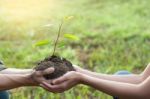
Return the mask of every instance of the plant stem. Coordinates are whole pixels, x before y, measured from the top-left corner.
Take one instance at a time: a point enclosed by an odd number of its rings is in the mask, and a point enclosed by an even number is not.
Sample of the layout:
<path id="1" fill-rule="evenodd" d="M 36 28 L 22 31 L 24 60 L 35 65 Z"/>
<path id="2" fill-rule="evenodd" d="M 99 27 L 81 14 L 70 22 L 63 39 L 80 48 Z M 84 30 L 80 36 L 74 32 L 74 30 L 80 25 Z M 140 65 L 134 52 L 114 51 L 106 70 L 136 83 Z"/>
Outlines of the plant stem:
<path id="1" fill-rule="evenodd" d="M 59 26 L 58 34 L 54 45 L 54 48 L 52 56 L 56 55 L 55 54 L 56 49 L 59 39 L 60 36 L 63 23 L 63 20 L 62 20 L 60 25 Z"/>

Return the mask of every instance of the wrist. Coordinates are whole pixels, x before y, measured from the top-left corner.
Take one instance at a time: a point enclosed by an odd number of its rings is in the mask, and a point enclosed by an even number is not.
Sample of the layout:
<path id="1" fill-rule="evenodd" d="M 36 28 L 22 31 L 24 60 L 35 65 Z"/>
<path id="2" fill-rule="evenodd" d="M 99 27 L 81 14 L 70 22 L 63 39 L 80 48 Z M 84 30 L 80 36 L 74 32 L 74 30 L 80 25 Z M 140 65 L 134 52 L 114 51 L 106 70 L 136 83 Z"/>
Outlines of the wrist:
<path id="1" fill-rule="evenodd" d="M 89 81 L 88 83 L 88 78 L 91 77 L 87 74 L 81 73 L 79 75 L 80 81 L 79 79 L 80 83 L 81 84 L 88 85 Z"/>
<path id="2" fill-rule="evenodd" d="M 77 72 L 77 78 L 79 79 L 77 79 L 80 84 L 83 84 L 84 82 L 84 78 L 85 74 L 80 72 Z"/>

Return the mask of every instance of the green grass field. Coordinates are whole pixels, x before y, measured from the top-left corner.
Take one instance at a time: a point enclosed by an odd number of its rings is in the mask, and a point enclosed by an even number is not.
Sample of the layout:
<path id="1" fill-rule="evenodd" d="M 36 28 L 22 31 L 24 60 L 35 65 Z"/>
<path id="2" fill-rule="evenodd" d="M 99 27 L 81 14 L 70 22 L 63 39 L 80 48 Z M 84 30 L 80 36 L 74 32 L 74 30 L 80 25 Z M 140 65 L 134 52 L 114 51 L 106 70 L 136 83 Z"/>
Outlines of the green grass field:
<path id="1" fill-rule="evenodd" d="M 53 46 L 52 44 L 50 47 L 46 46 L 38 48 L 32 47 L 36 42 L 45 39 L 54 40 L 56 34 L 58 29 L 58 24 L 60 23 L 60 19 L 66 16 L 75 16 L 71 21 L 65 23 L 63 27 L 63 33 L 72 33 L 76 35 L 80 38 L 80 41 L 74 42 L 70 42 L 66 47 L 61 49 L 56 49 L 59 55 L 68 59 L 73 63 L 79 65 L 84 68 L 101 73 L 105 73 L 112 74 L 119 70 L 128 70 L 134 73 L 140 73 L 150 61 L 150 11 L 149 0 L 38 0 L 11 0 L 13 1 L 5 0 L 1 0 L 0 3 L 0 59 L 2 59 L 8 67 L 23 68 L 32 68 L 36 65 L 34 63 L 38 61 L 51 54 L 52 54 Z M 51 93 L 45 91 L 40 88 L 22 88 L 16 89 L 11 91 L 11 99 L 111 99 L 111 97 L 92 88 L 80 85 L 64 93 L 59 94 L 55 94 Z M 52 27 L 46 27 L 45 24 L 52 24 Z"/>

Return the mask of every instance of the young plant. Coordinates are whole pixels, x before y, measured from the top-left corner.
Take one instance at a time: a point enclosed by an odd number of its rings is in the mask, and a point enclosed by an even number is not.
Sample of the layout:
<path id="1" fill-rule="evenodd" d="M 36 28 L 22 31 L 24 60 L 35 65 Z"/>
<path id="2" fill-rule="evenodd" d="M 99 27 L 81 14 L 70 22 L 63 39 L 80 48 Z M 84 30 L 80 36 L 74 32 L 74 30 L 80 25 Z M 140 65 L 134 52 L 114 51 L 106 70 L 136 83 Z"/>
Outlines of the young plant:
<path id="1" fill-rule="evenodd" d="M 55 71 L 51 74 L 43 76 L 47 79 L 53 79 L 61 76 L 67 72 L 69 71 L 73 71 L 75 70 L 73 66 L 72 67 L 72 63 L 64 58 L 59 58 L 61 57 L 54 55 L 56 54 L 56 50 L 58 46 L 59 47 L 58 45 L 59 39 L 61 36 L 62 31 L 62 27 L 65 21 L 69 20 L 73 18 L 72 16 L 68 17 L 67 17 L 62 20 L 59 26 L 59 27 L 56 39 L 54 43 L 54 46 L 52 56 L 44 59 L 45 60 L 40 61 L 35 68 L 35 70 L 39 71 L 40 69 L 41 71 L 47 69 L 45 68 L 54 67 L 55 69 Z M 64 34 L 64 37 L 70 40 L 78 40 L 80 39 L 76 36 L 71 34 Z M 42 41 L 38 42 L 34 45 L 38 46 L 41 46 L 50 44 L 50 41 L 48 40 L 44 40 Z M 61 43 L 61 46 L 63 46 L 65 45 Z"/>
<path id="2" fill-rule="evenodd" d="M 62 30 L 62 26 L 63 28 L 64 22 L 65 22 L 72 19 L 74 17 L 72 16 L 68 16 L 70 17 L 66 17 L 62 19 L 58 29 L 56 40 L 55 39 L 54 46 L 52 56 L 56 56 L 55 55 L 57 47 L 61 47 L 66 45 L 66 44 L 62 42 L 60 43 L 59 44 L 59 39 L 61 36 Z M 65 38 L 69 40 L 75 41 L 79 40 L 79 37 L 78 37 L 74 35 L 69 33 L 65 33 L 64 35 L 64 39 Z M 48 40 L 43 40 L 38 42 L 34 45 L 36 46 L 40 46 L 49 45 L 52 43 Z"/>

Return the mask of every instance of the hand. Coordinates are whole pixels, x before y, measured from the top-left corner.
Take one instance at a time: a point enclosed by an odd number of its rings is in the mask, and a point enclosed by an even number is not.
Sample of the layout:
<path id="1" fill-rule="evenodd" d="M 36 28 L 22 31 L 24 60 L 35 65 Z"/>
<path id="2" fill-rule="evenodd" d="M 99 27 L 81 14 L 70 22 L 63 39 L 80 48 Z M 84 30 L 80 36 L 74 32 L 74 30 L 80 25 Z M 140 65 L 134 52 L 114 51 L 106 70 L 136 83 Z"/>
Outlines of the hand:
<path id="1" fill-rule="evenodd" d="M 84 73 L 86 74 L 87 70 L 80 67 L 76 65 L 73 65 L 73 66 L 77 72 Z"/>
<path id="2" fill-rule="evenodd" d="M 44 77 L 44 75 L 53 73 L 54 72 L 54 68 L 49 68 L 43 71 L 35 71 L 35 70 L 29 75 L 30 81 L 33 83 L 31 84 L 37 86 L 41 83 L 44 82 L 51 83 L 51 80 L 46 80 Z"/>
<path id="3" fill-rule="evenodd" d="M 51 92 L 57 93 L 61 93 L 67 90 L 80 83 L 81 79 L 81 77 L 80 73 L 79 73 L 75 71 L 72 71 L 65 74 L 65 75 L 52 81 L 52 83 L 53 85 L 50 84 L 46 82 L 44 82 L 41 84 L 39 85 L 42 87 L 46 89 Z"/>

